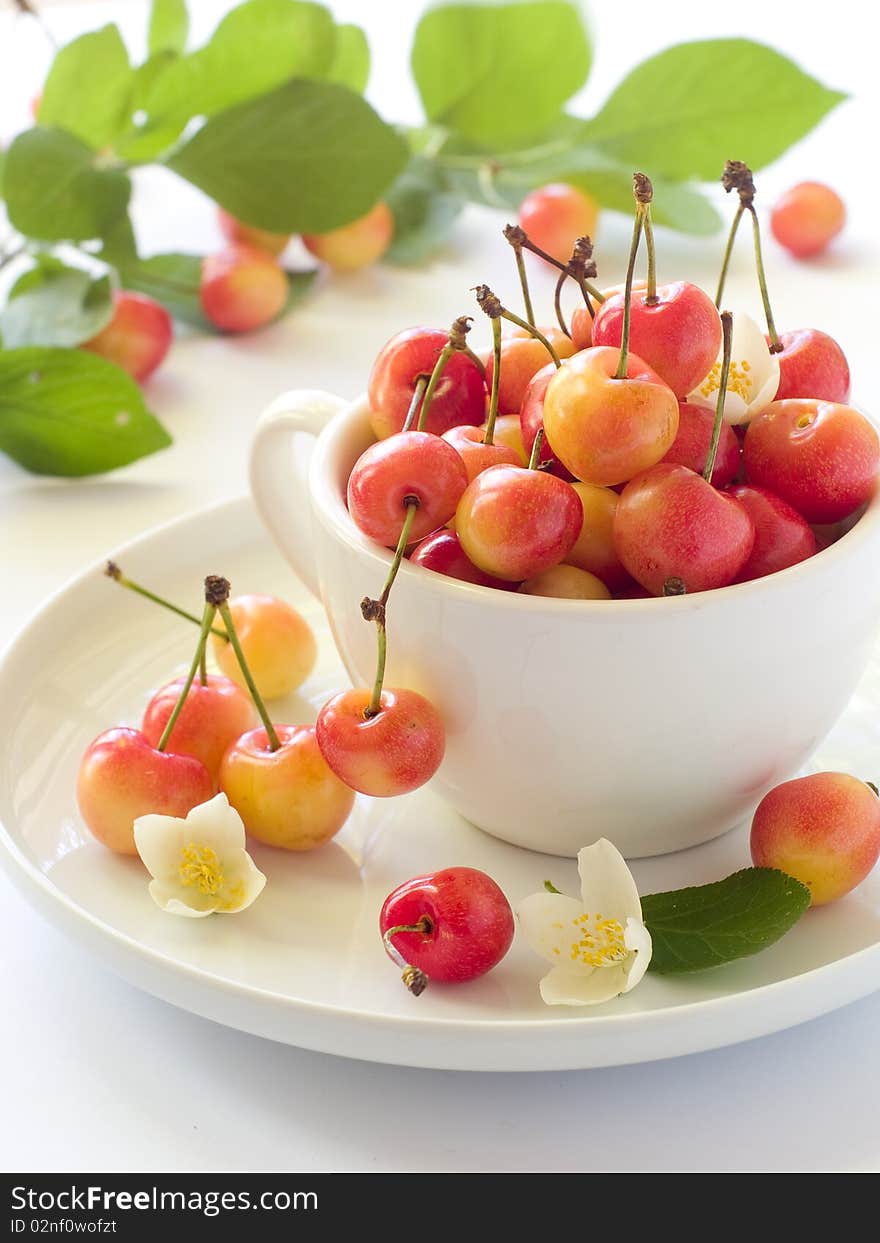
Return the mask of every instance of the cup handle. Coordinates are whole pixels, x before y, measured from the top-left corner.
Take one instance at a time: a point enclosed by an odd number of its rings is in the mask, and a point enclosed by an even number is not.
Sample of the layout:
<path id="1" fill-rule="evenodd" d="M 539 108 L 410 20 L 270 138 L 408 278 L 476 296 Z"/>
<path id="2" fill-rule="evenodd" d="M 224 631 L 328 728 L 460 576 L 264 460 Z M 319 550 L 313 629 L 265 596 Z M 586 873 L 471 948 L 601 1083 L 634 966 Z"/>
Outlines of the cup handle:
<path id="1" fill-rule="evenodd" d="M 258 512 L 265 526 L 300 578 L 315 596 L 319 596 L 319 582 L 314 553 L 308 480 L 308 467 L 314 441 L 330 420 L 348 404 L 342 399 L 321 390 L 290 390 L 272 402 L 259 418 L 251 445 L 249 469 L 250 488 Z"/>

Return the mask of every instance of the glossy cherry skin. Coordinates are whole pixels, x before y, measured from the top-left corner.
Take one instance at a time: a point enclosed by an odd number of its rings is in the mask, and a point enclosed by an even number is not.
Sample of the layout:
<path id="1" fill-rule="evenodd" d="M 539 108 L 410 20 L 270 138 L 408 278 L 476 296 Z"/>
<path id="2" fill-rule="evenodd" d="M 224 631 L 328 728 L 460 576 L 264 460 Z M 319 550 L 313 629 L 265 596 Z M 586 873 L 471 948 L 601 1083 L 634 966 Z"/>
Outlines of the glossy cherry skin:
<path id="1" fill-rule="evenodd" d="M 323 234 L 303 235 L 302 240 L 307 250 L 337 271 L 353 271 L 376 262 L 389 248 L 394 234 L 394 216 L 386 203 L 378 202 L 368 213 L 344 226 Z"/>
<path id="2" fill-rule="evenodd" d="M 811 523 L 833 523 L 849 515 L 874 496 L 880 469 L 880 440 L 872 424 L 852 407 L 828 402 L 802 399 L 790 399 L 772 403 L 749 424 L 744 444 L 744 461 L 747 481 L 774 493 L 786 501 Z"/>
<path id="3" fill-rule="evenodd" d="M 520 426 L 524 450 L 529 457 L 539 430 L 543 429 L 543 408 L 547 387 L 557 371 L 556 365 L 552 362 L 536 373 L 527 386 L 520 412 Z M 545 432 L 539 456 L 539 461 L 543 468 L 564 479 L 571 480 L 573 477 L 557 458 L 552 449 Z"/>
<path id="4" fill-rule="evenodd" d="M 531 380 L 535 375 L 549 364 L 553 365 L 551 357 L 541 342 L 521 330 L 504 338 L 501 345 L 501 365 L 499 383 L 499 412 L 504 413 L 519 413 Z M 560 358 L 570 357 L 575 351 L 574 343 L 558 328 L 544 326 L 541 330 L 553 346 Z M 486 385 L 490 392 L 494 373 L 494 354 L 490 354 L 486 363 Z"/>
<path id="5" fill-rule="evenodd" d="M 677 282 L 657 287 L 657 303 L 648 303 L 646 293 L 633 294 L 631 310 L 630 348 L 641 358 L 670 386 L 677 397 L 683 398 L 705 378 L 718 357 L 722 336 L 720 316 L 712 301 L 704 291 L 689 282 Z M 620 346 L 624 314 L 624 294 L 616 294 L 606 299 L 598 310 L 592 326 L 592 342 L 594 346 Z"/>
<path id="6" fill-rule="evenodd" d="M 794 398 L 819 399 L 839 403 L 847 403 L 850 393 L 850 371 L 846 357 L 837 342 L 830 336 L 816 329 L 798 329 L 778 334 L 783 348 L 776 356 L 780 366 L 780 379 L 775 400 Z"/>
<path id="7" fill-rule="evenodd" d="M 563 560 L 574 544 L 581 529 L 583 513 L 580 499 L 568 483 L 542 471 L 513 466 L 496 466 L 477 476 L 464 492 L 456 511 L 456 530 L 466 555 L 479 568 L 496 577 L 516 582 L 531 578 Z"/>
<path id="8" fill-rule="evenodd" d="M 613 592 L 617 592 L 632 584 L 632 579 L 619 560 L 614 544 L 614 518 L 619 502 L 619 495 L 614 490 L 576 481 L 572 486 L 581 500 L 583 511 L 582 527 L 575 544 L 566 556 L 565 563 L 579 568 L 596 576 Z"/>
<path id="9" fill-rule="evenodd" d="M 317 646 L 313 631 L 306 620 L 293 606 L 278 598 L 257 593 L 249 593 L 230 599 L 229 606 L 236 632 L 247 663 L 258 690 L 264 699 L 280 698 L 297 689 L 311 673 L 317 658 Z M 240 686 L 245 687 L 245 682 L 231 644 L 218 636 L 212 635 L 211 641 L 214 657 L 224 674 Z M 214 626 L 224 630 L 223 621 L 217 614 Z"/>
<path id="10" fill-rule="evenodd" d="M 850 775 L 837 772 L 821 772 L 783 783 L 768 793 L 758 806 L 752 824 L 750 841 L 752 858 L 756 866 L 777 868 L 798 879 L 810 889 L 812 906 L 823 905 L 843 896 L 865 879 L 880 857 L 880 800 L 867 784 Z"/>
<path id="11" fill-rule="evenodd" d="M 840 197 L 829 186 L 816 182 L 803 182 L 795 186 L 780 198 L 774 206 L 771 215 L 771 229 L 776 239 L 796 257 L 803 258 L 820 253 L 843 228 L 846 220 L 846 208 Z"/>
<path id="12" fill-rule="evenodd" d="M 586 235 L 594 239 L 600 206 L 592 196 L 566 183 L 550 183 L 529 193 L 520 204 L 518 219 L 521 226 L 535 244 L 562 263 L 570 260 L 576 239 Z"/>
<path id="13" fill-rule="evenodd" d="M 416 326 L 392 337 L 378 354 L 369 379 L 368 396 L 371 409 L 370 421 L 376 436 L 383 439 L 401 430 L 406 419 L 418 378 L 430 375 L 449 338 L 445 332 Z M 477 365 L 462 353 L 455 353 L 449 359 L 436 387 L 426 422 L 426 430 L 439 436 L 457 424 L 479 425 L 485 418 L 486 389 L 483 377 Z"/>
<path id="14" fill-rule="evenodd" d="M 218 208 L 217 219 L 220 230 L 226 240 L 234 245 L 243 245 L 264 251 L 275 257 L 279 256 L 286 248 L 290 240 L 290 235 L 278 233 L 245 224 L 221 208 Z"/>
<path id="15" fill-rule="evenodd" d="M 86 824 L 95 837 L 111 850 L 122 854 L 137 855 L 133 826 L 138 817 L 154 813 L 184 818 L 193 807 L 212 799 L 215 783 L 203 763 L 192 756 L 157 751 L 139 730 L 119 726 L 103 732 L 86 749 L 78 770 L 76 791 L 79 808 Z"/>
<path id="16" fill-rule="evenodd" d="M 519 413 L 507 415 L 499 415 L 496 419 L 493 438 L 496 443 L 503 444 L 513 450 L 519 464 L 528 465 L 529 456 L 526 451 L 524 445 Z M 484 434 L 487 425 L 484 423 L 480 429 Z"/>
<path id="17" fill-rule="evenodd" d="M 678 429 L 679 405 L 670 387 L 637 354 L 628 354 L 626 378 L 615 378 L 621 351 L 612 347 L 594 347 L 571 356 L 551 379 L 544 398 L 543 413 L 545 431 L 556 456 L 574 476 L 584 482 L 607 486 L 622 483 L 661 460 L 673 443 Z"/>
<path id="18" fill-rule="evenodd" d="M 730 489 L 729 495 L 733 496 L 747 509 L 755 528 L 755 541 L 749 558 L 736 577 L 736 582 L 745 582 L 771 574 L 807 559 L 818 551 L 816 537 L 807 522 L 785 501 L 764 489 L 751 485 L 740 485 Z"/>
<path id="19" fill-rule="evenodd" d="M 493 443 L 488 445 L 483 442 L 486 428 L 460 425 L 445 432 L 442 438 L 458 452 L 463 461 L 469 482 L 484 470 L 494 465 L 505 464 L 521 465 L 520 457 L 513 448 L 493 438 Z"/>
<path id="20" fill-rule="evenodd" d="M 611 593 L 605 584 L 593 574 L 569 564 L 561 563 L 522 583 L 519 589 L 520 594 L 556 598 L 587 600 L 606 600 L 611 598 Z"/>
<path id="21" fill-rule="evenodd" d="M 322 708 L 316 723 L 317 739 L 325 760 L 338 777 L 353 789 L 374 797 L 390 797 L 409 792 L 428 782 L 440 766 L 445 750 L 445 730 L 439 713 L 425 697 L 409 689 L 385 689 L 381 692 L 379 713 L 369 719 L 364 715 L 372 694 L 367 688 L 356 688 L 336 695 Z"/>
<path id="22" fill-rule="evenodd" d="M 586 305 L 576 307 L 571 316 L 570 327 L 573 342 L 577 351 L 587 348 L 593 344 L 592 335 L 593 324 L 595 315 L 604 303 L 594 299 L 593 304 L 593 315 Z M 618 293 L 622 296 L 625 292 L 625 283 L 618 283 L 600 291 L 605 301 Z M 640 279 L 632 281 L 633 296 L 646 288 L 647 281 Z"/>
<path id="23" fill-rule="evenodd" d="M 614 521 L 615 548 L 623 565 L 635 579 L 656 596 L 662 595 L 665 582 L 674 577 L 684 580 L 688 594 L 731 584 L 749 557 L 756 535 L 750 514 L 733 496 L 720 492 L 701 477 L 683 466 L 663 463 L 634 478 L 622 492 Z"/>
<path id="24" fill-rule="evenodd" d="M 444 528 L 433 533 L 420 542 L 409 557 L 410 564 L 418 565 L 453 578 L 483 586 L 506 590 L 515 590 L 516 584 L 496 578 L 483 572 L 468 559 L 463 550 L 457 534 Z"/>
<path id="25" fill-rule="evenodd" d="M 684 402 L 679 402 L 679 425 L 675 440 L 662 461 L 686 466 L 696 473 L 701 474 L 705 468 L 712 437 L 715 415 L 713 411 Z M 731 425 L 722 422 L 719 443 L 711 480 L 712 485 L 720 489 L 727 487 L 739 474 L 742 463 L 741 444 Z"/>
<path id="26" fill-rule="evenodd" d="M 99 333 L 80 347 L 100 355 L 119 366 L 139 382 L 145 381 L 160 365 L 169 351 L 173 336 L 172 318 L 163 306 L 147 296 L 117 289 L 113 295 L 113 318 Z"/>
<path id="27" fill-rule="evenodd" d="M 425 918 L 431 923 L 428 932 L 399 932 L 389 939 L 405 960 L 425 973 L 431 981 L 454 983 L 475 979 L 492 969 L 506 954 L 513 940 L 514 920 L 510 905 L 500 888 L 486 873 L 469 867 L 452 867 L 414 878 L 397 887 L 386 899 L 380 912 L 379 925 L 381 935 L 400 925 L 417 925 Z"/>
<path id="28" fill-rule="evenodd" d="M 220 769 L 220 787 L 243 820 L 247 833 L 264 844 L 291 851 L 308 851 L 325 843 L 341 829 L 353 807 L 354 793 L 331 771 L 320 752 L 314 726 L 275 724 L 281 746 L 271 751 L 265 729 L 260 727 L 243 734 L 226 752 Z"/>
<path id="29" fill-rule="evenodd" d="M 452 516 L 468 482 L 467 471 L 462 457 L 453 446 L 439 436 L 426 432 L 398 433 L 368 447 L 355 464 L 349 479 L 347 492 L 349 509 L 352 519 L 363 532 L 379 543 L 394 548 L 399 540 L 409 498 L 414 497 L 419 501 L 419 507 L 410 529 L 410 542 L 416 542 L 445 523 Z"/>
<path id="30" fill-rule="evenodd" d="M 168 746 L 174 753 L 193 756 L 202 762 L 210 774 L 216 789 L 222 759 L 228 747 L 255 723 L 256 713 L 248 693 L 226 677 L 209 674 L 204 686 L 197 676 L 191 687 L 168 741 Z M 185 677 L 179 677 L 158 690 L 148 704 L 142 723 L 142 732 L 152 747 L 157 745 L 185 684 Z"/>
<path id="31" fill-rule="evenodd" d="M 287 279 L 284 272 L 273 256 L 254 247 L 230 246 L 226 250 L 206 258 L 203 262 L 200 289 L 200 299 L 204 313 L 214 326 L 227 333 L 248 332 L 267 324 L 279 315 L 286 303 L 289 291 Z"/>

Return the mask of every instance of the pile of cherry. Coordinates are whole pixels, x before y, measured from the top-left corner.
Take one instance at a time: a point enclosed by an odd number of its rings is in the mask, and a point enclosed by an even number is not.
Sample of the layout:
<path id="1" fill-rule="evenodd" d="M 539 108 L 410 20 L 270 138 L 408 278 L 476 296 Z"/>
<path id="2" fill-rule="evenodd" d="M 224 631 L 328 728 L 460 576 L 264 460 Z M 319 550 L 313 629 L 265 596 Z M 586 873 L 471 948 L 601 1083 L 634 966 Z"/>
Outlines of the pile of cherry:
<path id="1" fill-rule="evenodd" d="M 724 184 L 739 191 L 740 203 L 728 247 L 744 212 L 753 217 L 756 258 L 768 325 L 767 344 L 757 343 L 779 363 L 779 382 L 759 408 L 731 402 L 730 394 L 748 383 L 749 358 L 731 355 L 736 326 L 720 310 L 726 262 L 716 303 L 692 282 L 656 283 L 649 180 L 635 175 L 636 217 L 626 285 L 601 292 L 589 280 L 596 272 L 589 239 L 580 239 L 571 260 L 563 265 L 532 244 L 521 228 L 504 230 L 516 253 L 525 303 L 525 319 L 509 311 L 486 286 L 476 287 L 477 303 L 493 325 L 494 349 L 485 364 L 466 346 L 467 317 L 457 320 L 449 334 L 417 327 L 400 333 L 382 348 L 369 381 L 371 423 L 378 440 L 355 463 L 348 485 L 348 509 L 360 530 L 392 549 L 403 539 L 410 562 L 479 585 L 546 596 L 599 599 L 697 592 L 760 578 L 801 562 L 835 539 L 875 492 L 880 464 L 880 440 L 870 421 L 849 405 L 849 371 L 843 351 L 829 335 L 811 328 L 777 334 L 767 296 L 751 174 L 744 165 L 730 162 Z M 536 328 L 521 251 L 535 251 L 560 270 L 556 306 L 559 328 Z M 560 310 L 558 291 L 567 278 L 579 285 L 585 299 L 568 328 Z M 647 281 L 633 282 L 634 265 L 642 235 L 649 251 Z M 714 410 L 685 400 L 702 386 L 717 397 Z M 501 337 L 501 320 L 515 324 L 515 335 Z"/>

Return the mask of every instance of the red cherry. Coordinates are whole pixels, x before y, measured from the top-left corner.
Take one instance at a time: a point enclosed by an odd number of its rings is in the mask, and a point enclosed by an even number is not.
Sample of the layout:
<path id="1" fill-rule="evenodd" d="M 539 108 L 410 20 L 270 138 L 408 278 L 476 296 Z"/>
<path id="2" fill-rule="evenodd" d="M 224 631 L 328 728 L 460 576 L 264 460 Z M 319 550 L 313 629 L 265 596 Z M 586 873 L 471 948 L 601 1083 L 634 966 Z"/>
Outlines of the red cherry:
<path id="1" fill-rule="evenodd" d="M 501 340 L 501 364 L 499 380 L 499 412 L 504 413 L 519 413 L 531 379 L 549 364 L 556 368 L 543 343 L 520 330 Z M 542 327 L 541 331 L 555 349 L 559 358 L 569 357 L 574 353 L 575 347 L 571 339 L 557 327 Z M 494 373 L 494 352 L 486 361 L 486 384 L 490 391 Z"/>
<path id="2" fill-rule="evenodd" d="M 479 978 L 498 964 L 508 951 L 514 935 L 514 921 L 510 905 L 497 883 L 484 872 L 468 867 L 452 867 L 410 879 L 389 894 L 381 909 L 379 925 L 383 938 L 395 927 L 417 927 L 417 931 L 398 932 L 386 939 L 402 958 L 434 981 L 456 983 Z"/>
<path id="3" fill-rule="evenodd" d="M 143 382 L 159 367 L 169 351 L 173 335 L 173 325 L 171 317 L 162 305 L 147 296 L 127 291 L 115 291 L 113 295 L 114 310 L 112 320 L 98 333 L 80 347 L 102 356 L 128 372 L 137 382 Z"/>
<path id="4" fill-rule="evenodd" d="M 402 429 L 411 404 L 417 380 L 422 376 L 429 377 L 442 351 L 448 343 L 448 334 L 438 330 L 418 327 L 406 330 L 391 338 L 381 350 L 371 372 L 368 389 L 372 426 L 377 437 L 383 439 Z M 457 352 L 450 357 L 436 387 L 426 422 L 426 430 L 439 435 L 459 424 L 479 425 L 485 418 L 486 389 L 483 377 L 477 365 L 463 353 Z"/>
<path id="5" fill-rule="evenodd" d="M 245 246 L 231 246 L 217 254 L 208 257 L 203 261 L 200 294 L 202 308 L 207 318 L 220 330 L 231 333 L 247 332 L 268 324 L 282 311 L 288 296 L 288 283 L 284 272 L 273 256 L 262 250 Z"/>
<path id="6" fill-rule="evenodd" d="M 359 528 L 371 538 L 388 547 L 397 547 L 410 497 L 420 504 L 410 528 L 410 542 L 415 542 L 444 524 L 452 515 L 468 481 L 466 469 L 460 453 L 439 436 L 426 432 L 409 431 L 399 433 L 371 445 L 356 462 L 348 482 L 348 505 L 352 518 Z"/>
<path id="7" fill-rule="evenodd" d="M 547 388 L 557 369 L 552 361 L 534 375 L 527 386 L 520 411 L 520 424 L 525 452 L 530 456 L 538 432 L 543 429 L 543 406 Z M 574 478 L 554 454 L 545 434 L 539 456 L 542 467 L 561 478 L 569 480 Z M 550 463 L 548 467 L 543 467 L 544 463 Z"/>
<path id="8" fill-rule="evenodd" d="M 711 442 L 715 416 L 713 411 L 680 401 L 678 430 L 674 443 L 661 461 L 685 466 L 698 474 L 702 474 L 705 468 Z M 719 444 L 710 482 L 718 489 L 723 489 L 735 479 L 740 470 L 742 457 L 739 441 L 730 424 L 722 423 Z"/>
<path id="9" fill-rule="evenodd" d="M 445 749 L 445 730 L 439 713 L 426 698 L 412 690 L 384 689 L 381 694 L 379 711 L 373 716 L 364 716 L 372 693 L 363 687 L 336 694 L 322 709 L 316 723 L 318 745 L 328 766 L 349 787 L 374 797 L 391 797 L 414 790 L 432 778 L 442 760 Z"/>
<path id="10" fill-rule="evenodd" d="M 780 368 L 780 378 L 775 400 L 794 398 L 818 399 L 846 404 L 850 391 L 850 372 L 846 357 L 837 342 L 830 336 L 816 329 L 799 329 L 778 334 L 783 349 L 776 354 Z"/>
<path id="11" fill-rule="evenodd" d="M 795 186 L 780 198 L 774 206 L 771 215 L 771 229 L 777 240 L 799 259 L 820 253 L 842 229 L 846 219 L 846 208 L 840 197 L 829 186 L 816 182 L 803 182 Z"/>
<path id="12" fill-rule="evenodd" d="M 337 271 L 344 272 L 354 271 L 374 263 L 388 250 L 394 235 L 394 216 L 388 205 L 380 200 L 368 213 L 344 226 L 323 234 L 303 234 L 302 241 L 308 251 Z"/>
<path id="13" fill-rule="evenodd" d="M 583 236 L 595 237 L 599 206 L 592 196 L 566 183 L 550 183 L 531 192 L 521 202 L 518 218 L 519 223 L 535 244 L 562 263 L 570 259 L 576 240 Z"/>
<path id="14" fill-rule="evenodd" d="M 217 218 L 220 230 L 226 240 L 232 244 L 249 246 L 266 252 L 277 257 L 285 250 L 290 240 L 290 235 L 278 233 L 245 224 L 221 208 L 218 208 Z"/>
<path id="15" fill-rule="evenodd" d="M 689 282 L 677 282 L 656 287 L 657 302 L 648 303 L 646 292 L 633 295 L 631 313 L 630 349 L 641 358 L 670 386 L 677 397 L 683 398 L 705 378 L 718 356 L 722 338 L 720 317 L 712 301 L 704 291 Z M 592 345 L 597 346 L 621 346 L 625 296 L 621 293 L 607 298 L 599 308 L 592 326 Z"/>
<path id="16" fill-rule="evenodd" d="M 192 683 L 180 714 L 175 722 L 168 744 L 176 754 L 192 755 L 204 764 L 216 785 L 223 756 L 229 746 L 254 723 L 256 716 L 252 702 L 246 691 L 226 677 L 208 674 L 207 683 L 203 685 L 198 678 Z M 181 676 L 158 690 L 147 705 L 142 724 L 142 732 L 152 747 L 157 745 L 181 694 L 186 678 Z"/>
<path id="17" fill-rule="evenodd" d="M 203 763 L 192 756 L 157 751 L 139 730 L 119 726 L 103 732 L 87 748 L 80 763 L 77 778 L 77 801 L 84 821 L 96 838 L 117 853 L 137 855 L 133 829 L 135 818 L 154 813 L 184 818 L 193 807 L 212 799 L 215 784 Z"/>
<path id="18" fill-rule="evenodd" d="M 729 494 L 735 497 L 749 513 L 755 527 L 755 542 L 749 558 L 737 575 L 736 582 L 743 582 L 766 576 L 798 563 L 814 555 L 818 550 L 815 535 L 804 519 L 787 503 L 770 492 L 752 485 L 741 485 L 730 489 Z"/>
<path id="19" fill-rule="evenodd" d="M 472 481 L 462 496 L 456 511 L 456 529 L 463 549 L 470 560 L 489 575 L 512 581 L 526 580 L 562 561 L 574 545 L 582 527 L 583 511 L 581 500 L 568 483 L 542 471 L 503 465 L 490 468 Z"/>
<path id="20" fill-rule="evenodd" d="M 683 580 L 688 594 L 724 586 L 732 582 L 750 555 L 756 534 L 749 512 L 733 497 L 717 490 L 699 475 L 683 466 L 664 463 L 651 468 L 629 482 L 620 497 L 614 520 L 614 542 L 619 559 L 632 577 L 657 596 L 662 595 L 665 583 L 673 577 Z"/>
<path id="21" fill-rule="evenodd" d="M 415 564 L 456 579 L 480 585 L 509 591 L 516 589 L 517 584 L 499 579 L 485 573 L 473 564 L 463 552 L 457 533 L 446 529 L 441 529 L 428 536 L 417 545 L 409 559 L 411 564 Z"/>
<path id="22" fill-rule="evenodd" d="M 521 465 L 520 457 L 514 449 L 499 441 L 489 444 L 484 443 L 485 428 L 468 425 L 460 425 L 445 432 L 442 438 L 458 452 L 463 461 L 469 482 L 483 471 L 494 465 L 505 464 Z"/>
<path id="23" fill-rule="evenodd" d="M 749 424 L 744 444 L 744 458 L 747 480 L 774 493 L 790 504 L 809 522 L 822 524 L 835 522 L 851 514 L 874 495 L 880 470 L 880 440 L 874 427 L 857 411 L 849 406 L 816 400 L 791 399 L 772 403 Z"/>

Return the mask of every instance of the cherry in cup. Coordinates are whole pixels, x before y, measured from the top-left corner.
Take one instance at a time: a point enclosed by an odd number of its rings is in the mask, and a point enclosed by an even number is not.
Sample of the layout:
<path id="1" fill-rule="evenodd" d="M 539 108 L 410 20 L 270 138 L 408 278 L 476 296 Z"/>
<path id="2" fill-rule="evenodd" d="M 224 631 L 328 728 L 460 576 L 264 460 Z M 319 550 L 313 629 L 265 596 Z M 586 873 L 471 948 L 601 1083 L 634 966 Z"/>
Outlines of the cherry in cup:
<path id="1" fill-rule="evenodd" d="M 412 328 L 395 335 L 381 350 L 372 369 L 368 386 L 371 425 L 377 438 L 382 439 L 402 430 L 416 398 L 420 381 L 422 394 L 440 358 L 449 345 L 449 334 L 430 328 Z M 459 424 L 480 425 L 484 420 L 487 393 L 482 365 L 466 348 L 456 348 L 449 356 L 432 398 L 429 419 L 425 422 L 424 430 L 439 435 Z"/>

